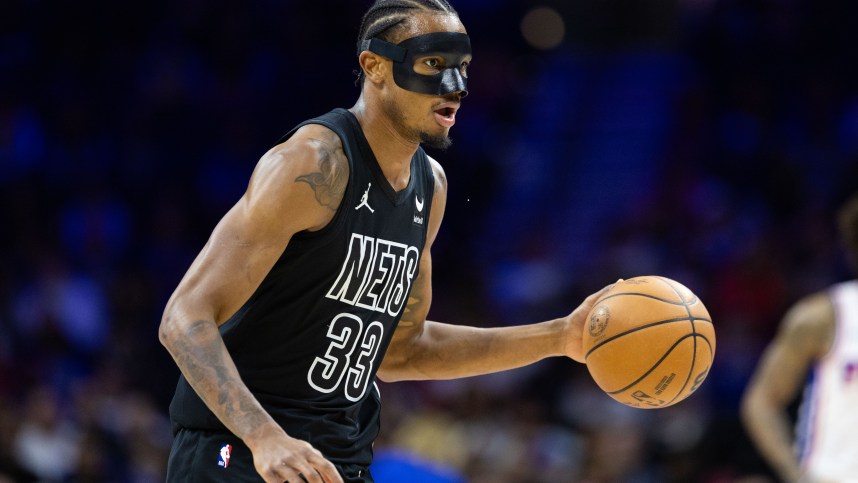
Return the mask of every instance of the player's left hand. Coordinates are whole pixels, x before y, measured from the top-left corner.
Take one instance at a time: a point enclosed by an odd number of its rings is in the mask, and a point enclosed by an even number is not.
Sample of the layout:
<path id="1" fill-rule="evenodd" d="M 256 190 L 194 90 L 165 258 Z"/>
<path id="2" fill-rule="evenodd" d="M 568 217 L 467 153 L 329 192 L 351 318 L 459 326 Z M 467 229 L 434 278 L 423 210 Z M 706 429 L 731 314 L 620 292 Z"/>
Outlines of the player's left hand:
<path id="1" fill-rule="evenodd" d="M 563 325 L 564 350 L 565 355 L 578 362 L 584 363 L 583 338 L 583 331 L 585 330 L 586 318 L 595 303 L 609 290 L 615 285 L 609 284 L 586 298 L 572 313 L 562 319 Z"/>

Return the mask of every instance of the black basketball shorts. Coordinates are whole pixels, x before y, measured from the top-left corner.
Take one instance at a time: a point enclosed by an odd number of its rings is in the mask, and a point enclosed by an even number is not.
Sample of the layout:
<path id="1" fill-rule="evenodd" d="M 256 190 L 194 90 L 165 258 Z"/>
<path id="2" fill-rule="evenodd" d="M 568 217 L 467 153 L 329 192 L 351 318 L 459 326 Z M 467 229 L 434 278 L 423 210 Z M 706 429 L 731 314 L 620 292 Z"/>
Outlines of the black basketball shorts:
<path id="1" fill-rule="evenodd" d="M 215 482 L 258 483 L 265 481 L 256 471 L 250 450 L 239 438 L 228 432 L 181 429 L 175 435 L 170 454 L 166 482 L 171 483 L 202 483 Z M 354 465 L 335 465 L 345 483 L 373 483 L 373 479 L 365 467 Z"/>

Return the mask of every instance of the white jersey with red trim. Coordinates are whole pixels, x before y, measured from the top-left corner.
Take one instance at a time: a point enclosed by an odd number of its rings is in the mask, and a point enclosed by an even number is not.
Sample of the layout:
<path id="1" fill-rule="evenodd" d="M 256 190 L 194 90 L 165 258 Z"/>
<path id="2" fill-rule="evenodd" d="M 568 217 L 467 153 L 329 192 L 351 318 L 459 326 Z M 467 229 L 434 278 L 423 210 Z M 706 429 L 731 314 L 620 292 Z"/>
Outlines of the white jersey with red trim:
<path id="1" fill-rule="evenodd" d="M 858 280 L 839 284 L 830 288 L 829 295 L 834 308 L 836 325 L 835 337 L 829 353 L 816 364 L 806 390 L 799 417 L 797 447 L 803 468 L 813 480 L 840 482 L 858 482 Z"/>

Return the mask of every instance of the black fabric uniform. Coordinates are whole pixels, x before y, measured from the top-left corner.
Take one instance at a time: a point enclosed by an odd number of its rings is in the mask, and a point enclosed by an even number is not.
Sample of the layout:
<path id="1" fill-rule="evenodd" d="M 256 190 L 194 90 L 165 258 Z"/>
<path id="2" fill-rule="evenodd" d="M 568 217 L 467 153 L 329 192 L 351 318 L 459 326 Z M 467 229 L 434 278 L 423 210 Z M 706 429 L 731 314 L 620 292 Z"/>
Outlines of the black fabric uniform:
<path id="1" fill-rule="evenodd" d="M 246 304 L 219 329 L 244 382 L 263 406 L 290 436 L 308 441 L 338 467 L 348 482 L 372 482 L 367 469 L 372 460 L 372 444 L 379 430 L 380 400 L 374 376 L 408 299 L 426 240 L 434 183 L 430 162 L 421 148 L 411 160 L 411 178 L 405 190 L 396 193 L 385 178 L 356 118 L 346 109 L 338 109 L 304 122 L 280 139 L 283 143 L 301 126 L 312 123 L 326 126 L 340 137 L 351 170 L 342 202 L 331 222 L 320 231 L 296 233 L 279 259 Z M 182 376 L 169 410 L 176 437 L 170 457 L 167 481 L 262 481 L 254 469 L 249 450 L 212 413 Z M 229 444 L 232 451 L 227 464 L 220 460 L 220 449 Z"/>

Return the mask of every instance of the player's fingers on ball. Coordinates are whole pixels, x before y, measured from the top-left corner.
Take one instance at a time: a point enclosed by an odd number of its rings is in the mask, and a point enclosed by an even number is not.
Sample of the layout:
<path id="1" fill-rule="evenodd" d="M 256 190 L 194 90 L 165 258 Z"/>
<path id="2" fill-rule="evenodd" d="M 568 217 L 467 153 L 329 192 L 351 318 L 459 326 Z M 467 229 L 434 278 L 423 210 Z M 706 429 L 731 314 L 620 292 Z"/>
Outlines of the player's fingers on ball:
<path id="1" fill-rule="evenodd" d="M 614 286 L 611 284 L 604 287 L 598 291 L 590 295 L 585 299 L 585 303 L 589 303 L 590 304 L 594 303 L 603 295 Z"/>
<path id="2" fill-rule="evenodd" d="M 596 298 L 600 297 L 610 290 L 618 283 L 622 282 L 623 280 L 624 279 L 619 279 L 615 282 L 607 285 L 594 294 L 593 293 L 594 298 Z"/>

